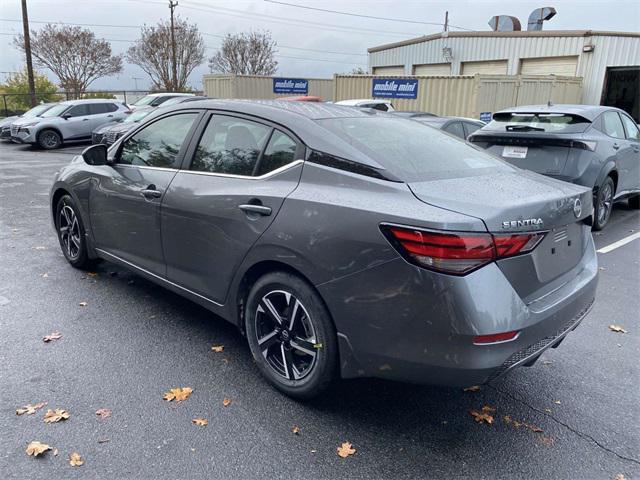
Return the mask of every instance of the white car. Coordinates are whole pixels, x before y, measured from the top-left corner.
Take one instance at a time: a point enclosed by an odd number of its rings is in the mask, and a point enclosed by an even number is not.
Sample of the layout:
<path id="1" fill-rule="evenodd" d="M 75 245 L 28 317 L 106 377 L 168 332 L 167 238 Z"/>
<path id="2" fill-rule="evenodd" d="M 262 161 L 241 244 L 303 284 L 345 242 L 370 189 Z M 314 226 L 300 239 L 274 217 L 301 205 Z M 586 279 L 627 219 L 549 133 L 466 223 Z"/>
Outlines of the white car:
<path id="1" fill-rule="evenodd" d="M 337 105 L 353 106 L 361 108 L 371 108 L 382 111 L 386 111 L 391 112 L 395 111 L 393 105 L 390 101 L 386 100 L 368 99 L 353 99 L 349 100 L 343 100 L 334 103 Z"/>
<path id="2" fill-rule="evenodd" d="M 141 98 L 129 106 L 133 110 L 143 107 L 156 107 L 162 104 L 166 101 L 177 97 L 188 96 L 194 96 L 194 93 L 156 93 L 152 94 L 149 94 Z"/>

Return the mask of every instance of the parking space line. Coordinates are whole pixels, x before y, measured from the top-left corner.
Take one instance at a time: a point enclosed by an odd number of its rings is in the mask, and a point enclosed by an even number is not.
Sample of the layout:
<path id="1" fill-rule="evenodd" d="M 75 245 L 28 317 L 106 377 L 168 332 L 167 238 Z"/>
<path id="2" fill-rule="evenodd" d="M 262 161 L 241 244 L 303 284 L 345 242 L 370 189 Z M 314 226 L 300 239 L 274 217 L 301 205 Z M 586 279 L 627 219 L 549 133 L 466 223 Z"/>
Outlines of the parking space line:
<path id="1" fill-rule="evenodd" d="M 597 250 L 597 253 L 608 253 L 637 239 L 640 238 L 640 232 L 637 232 L 624 238 L 609 245 Z"/>

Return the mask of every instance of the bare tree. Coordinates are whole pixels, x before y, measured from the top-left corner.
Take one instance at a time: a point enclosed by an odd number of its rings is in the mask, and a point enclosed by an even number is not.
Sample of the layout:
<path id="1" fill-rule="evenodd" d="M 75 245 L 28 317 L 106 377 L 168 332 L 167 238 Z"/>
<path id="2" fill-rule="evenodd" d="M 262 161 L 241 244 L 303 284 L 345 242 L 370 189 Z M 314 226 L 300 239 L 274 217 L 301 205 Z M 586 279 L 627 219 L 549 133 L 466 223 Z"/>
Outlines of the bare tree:
<path id="1" fill-rule="evenodd" d="M 273 75 L 276 71 L 278 63 L 274 58 L 276 43 L 271 37 L 270 31 L 241 33 L 235 35 L 227 34 L 219 51 L 209 59 L 209 67 L 212 72 L 253 75 Z"/>
<path id="2" fill-rule="evenodd" d="M 137 65 L 149 75 L 156 89 L 177 92 L 186 90 L 189 76 L 195 68 L 205 61 L 205 46 L 203 38 L 195 24 L 190 24 L 178 17 L 175 21 L 176 52 L 175 53 L 176 61 L 175 65 L 176 77 L 175 85 L 173 79 L 173 69 L 171 33 L 171 21 L 161 21 L 155 26 L 143 27 L 141 31 L 141 37 L 127 52 L 127 61 Z"/>
<path id="3" fill-rule="evenodd" d="M 31 50 L 37 66 L 50 69 L 60 80 L 60 86 L 70 93 L 74 98 L 78 98 L 89 86 L 92 82 L 101 77 L 113 75 L 122 71 L 122 55 L 112 55 L 111 44 L 103 39 L 97 39 L 92 31 L 77 27 L 48 24 L 38 31 L 31 30 L 30 38 Z M 25 47 L 23 35 L 19 35 L 14 38 L 14 45 L 24 52 Z"/>
<path id="4" fill-rule="evenodd" d="M 363 67 L 356 67 L 352 69 L 350 73 L 352 75 L 367 75 L 368 73 L 368 71 L 367 70 L 362 68 Z"/>

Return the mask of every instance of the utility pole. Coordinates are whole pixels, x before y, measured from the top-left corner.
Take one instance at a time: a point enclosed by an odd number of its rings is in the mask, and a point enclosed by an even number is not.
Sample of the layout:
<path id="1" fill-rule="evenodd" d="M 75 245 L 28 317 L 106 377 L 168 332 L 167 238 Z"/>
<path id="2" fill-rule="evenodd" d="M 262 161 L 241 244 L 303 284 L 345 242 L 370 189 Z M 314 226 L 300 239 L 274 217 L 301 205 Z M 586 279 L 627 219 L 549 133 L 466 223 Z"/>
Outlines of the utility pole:
<path id="1" fill-rule="evenodd" d="M 174 8 L 178 5 L 178 1 L 169 0 L 169 7 L 171 11 L 171 37 L 172 59 L 172 90 L 175 91 L 177 90 L 177 71 L 176 52 L 176 48 L 174 26 Z"/>
<path id="2" fill-rule="evenodd" d="M 21 0 L 22 8 L 23 31 L 24 41 L 24 46 L 26 57 L 27 70 L 30 101 L 31 106 L 35 107 L 36 105 L 35 86 L 33 70 L 31 49 L 30 40 L 29 24 L 26 0 Z"/>
<path id="3" fill-rule="evenodd" d="M 449 21 L 448 11 L 446 11 L 445 14 L 444 33 L 448 31 L 448 27 Z"/>

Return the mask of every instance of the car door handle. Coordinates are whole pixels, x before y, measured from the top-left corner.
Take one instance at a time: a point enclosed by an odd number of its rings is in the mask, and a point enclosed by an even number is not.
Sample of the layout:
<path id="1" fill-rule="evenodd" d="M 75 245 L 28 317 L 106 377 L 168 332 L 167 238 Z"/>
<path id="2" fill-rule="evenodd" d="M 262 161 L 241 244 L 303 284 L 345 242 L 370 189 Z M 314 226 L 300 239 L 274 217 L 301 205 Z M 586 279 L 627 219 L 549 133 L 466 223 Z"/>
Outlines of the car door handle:
<path id="1" fill-rule="evenodd" d="M 154 186 L 151 186 L 146 189 L 141 190 L 141 195 L 148 199 L 155 198 L 159 198 L 162 196 L 162 192 L 158 190 L 156 190 Z"/>
<path id="2" fill-rule="evenodd" d="M 268 206 L 249 204 L 242 204 L 238 207 L 246 213 L 253 213 L 264 216 L 268 216 L 272 214 L 272 209 Z"/>
<path id="3" fill-rule="evenodd" d="M 108 118 L 112 118 L 113 116 L 114 115 L 111 114 L 107 115 Z"/>
<path id="4" fill-rule="evenodd" d="M 85 118 L 81 121 L 85 122 L 83 121 L 88 121 L 91 119 Z"/>
<path id="5" fill-rule="evenodd" d="M 620 147 L 621 146 L 617 143 L 615 143 L 611 146 L 616 150 L 618 150 Z"/>

